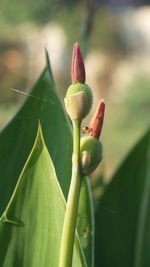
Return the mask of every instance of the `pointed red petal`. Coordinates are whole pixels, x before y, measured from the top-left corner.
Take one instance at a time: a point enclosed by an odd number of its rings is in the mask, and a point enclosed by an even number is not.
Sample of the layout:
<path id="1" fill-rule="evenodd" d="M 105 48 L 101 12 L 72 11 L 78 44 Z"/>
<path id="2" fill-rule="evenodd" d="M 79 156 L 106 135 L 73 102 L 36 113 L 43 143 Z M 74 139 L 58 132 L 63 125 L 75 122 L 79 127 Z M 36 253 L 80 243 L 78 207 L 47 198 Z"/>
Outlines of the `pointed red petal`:
<path id="1" fill-rule="evenodd" d="M 89 129 L 88 131 L 92 137 L 97 138 L 99 138 L 102 130 L 103 122 L 104 118 L 105 106 L 105 102 L 102 100 L 101 100 L 98 105 L 97 109 L 96 109 L 95 113 L 94 113 L 89 125 Z"/>
<path id="2" fill-rule="evenodd" d="M 73 48 L 72 61 L 72 73 L 71 71 L 72 81 L 74 83 L 79 83 L 77 82 L 84 83 L 85 83 L 85 70 L 82 54 L 79 46 L 78 43 L 75 43 Z"/>

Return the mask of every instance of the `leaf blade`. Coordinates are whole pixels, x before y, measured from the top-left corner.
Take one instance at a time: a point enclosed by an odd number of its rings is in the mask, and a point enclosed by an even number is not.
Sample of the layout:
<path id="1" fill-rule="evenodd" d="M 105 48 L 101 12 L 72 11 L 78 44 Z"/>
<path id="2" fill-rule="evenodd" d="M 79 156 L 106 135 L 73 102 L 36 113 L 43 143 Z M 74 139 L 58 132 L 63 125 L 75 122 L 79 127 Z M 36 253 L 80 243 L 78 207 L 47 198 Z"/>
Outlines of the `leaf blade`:
<path id="1" fill-rule="evenodd" d="M 56 176 L 54 167 L 43 139 L 41 130 L 39 128 L 37 137 L 35 143 L 27 161 L 23 169 L 11 199 L 5 211 L 2 216 L 0 224 L 0 266 L 5 267 L 22 267 L 29 266 L 43 267 L 47 266 L 54 267 L 58 266 L 61 235 L 65 210 L 65 201 L 58 182 Z M 79 247 L 76 240 L 73 266 L 75 267 L 79 266 L 82 267 L 86 266 L 80 252 Z"/>
<path id="2" fill-rule="evenodd" d="M 57 96 L 53 88 L 53 82 L 49 72 L 46 68 L 31 92 L 31 96 L 27 98 L 24 104 L 12 120 L 0 133 L 0 184 L 1 182 L 0 193 L 1 197 L 0 202 L 0 215 L 5 208 L 17 182 L 17 180 L 29 154 L 33 145 L 35 139 L 38 119 L 40 119 L 42 125 L 44 138 L 49 151 L 50 151 L 54 164 L 56 168 L 58 177 L 65 196 L 67 196 L 69 186 L 71 166 L 72 140 L 69 122 Z M 8 169 L 6 166 L 6 162 L 9 167 Z"/>
<path id="3" fill-rule="evenodd" d="M 94 265 L 94 217 L 93 202 L 91 188 L 89 177 L 83 177 L 82 179 L 81 192 L 80 196 L 78 213 L 77 224 L 77 228 L 80 238 L 80 240 L 81 246 L 85 255 L 86 261 L 88 266 L 91 267 Z"/>
<path id="4" fill-rule="evenodd" d="M 109 267 L 113 265 L 117 267 L 121 266 L 126 267 L 126 266 L 130 267 L 134 266 L 135 258 L 135 251 L 137 239 L 138 229 L 137 223 L 140 218 L 140 210 L 141 204 L 144 194 L 144 187 L 146 180 L 147 166 L 148 159 L 148 155 L 150 147 L 149 144 L 150 132 L 148 131 L 140 141 L 133 149 L 129 154 L 116 173 L 107 188 L 100 201 L 97 214 L 96 215 L 96 240 L 95 244 L 96 252 L 96 266 L 103 265 L 101 266 Z"/>

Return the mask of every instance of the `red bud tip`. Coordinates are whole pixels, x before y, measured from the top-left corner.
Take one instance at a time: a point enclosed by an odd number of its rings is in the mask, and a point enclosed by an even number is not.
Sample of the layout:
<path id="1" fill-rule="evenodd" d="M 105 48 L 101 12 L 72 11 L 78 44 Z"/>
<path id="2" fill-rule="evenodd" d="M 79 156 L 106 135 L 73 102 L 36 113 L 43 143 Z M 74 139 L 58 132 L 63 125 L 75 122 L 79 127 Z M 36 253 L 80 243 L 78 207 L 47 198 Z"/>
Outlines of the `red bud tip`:
<path id="1" fill-rule="evenodd" d="M 97 109 L 96 109 L 95 113 L 94 113 L 89 125 L 89 129 L 88 131 L 91 136 L 98 139 L 100 136 L 102 129 L 104 117 L 105 107 L 105 102 L 102 100 L 101 100 L 98 105 Z"/>
<path id="2" fill-rule="evenodd" d="M 72 81 L 74 83 L 85 83 L 85 70 L 82 54 L 79 46 L 78 43 L 75 43 L 73 47 L 72 62 L 72 73 L 71 71 Z"/>

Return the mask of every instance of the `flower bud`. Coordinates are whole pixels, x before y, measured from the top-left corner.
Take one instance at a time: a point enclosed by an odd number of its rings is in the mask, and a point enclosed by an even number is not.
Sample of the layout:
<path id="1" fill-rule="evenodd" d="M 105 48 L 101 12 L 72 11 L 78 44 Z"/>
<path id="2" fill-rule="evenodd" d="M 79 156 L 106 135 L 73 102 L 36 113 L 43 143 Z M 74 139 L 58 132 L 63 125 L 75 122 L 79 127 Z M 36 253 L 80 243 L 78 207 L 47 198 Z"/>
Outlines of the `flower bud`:
<path id="1" fill-rule="evenodd" d="M 73 84 L 68 88 L 65 100 L 66 109 L 72 121 L 73 120 L 78 120 L 80 121 L 86 117 L 90 110 L 92 105 L 93 99 L 92 91 L 88 85 L 80 83 L 75 83 L 77 84 Z"/>
<path id="2" fill-rule="evenodd" d="M 95 170 L 101 161 L 102 159 L 102 144 L 99 140 L 89 136 L 85 136 L 87 137 L 82 137 L 81 140 L 80 150 L 81 156 L 81 166 L 82 172 L 84 175 L 88 175 Z"/>
<path id="3" fill-rule="evenodd" d="M 105 107 L 105 102 L 102 100 L 101 100 L 98 105 L 97 109 L 96 109 L 95 113 L 94 113 L 89 125 L 89 129 L 88 131 L 91 136 L 95 138 L 99 139 L 102 129 L 104 117 Z"/>
<path id="4" fill-rule="evenodd" d="M 79 46 L 78 43 L 75 43 L 73 47 L 72 62 L 72 72 L 71 70 L 72 82 L 75 83 L 85 83 L 85 70 L 82 54 Z"/>

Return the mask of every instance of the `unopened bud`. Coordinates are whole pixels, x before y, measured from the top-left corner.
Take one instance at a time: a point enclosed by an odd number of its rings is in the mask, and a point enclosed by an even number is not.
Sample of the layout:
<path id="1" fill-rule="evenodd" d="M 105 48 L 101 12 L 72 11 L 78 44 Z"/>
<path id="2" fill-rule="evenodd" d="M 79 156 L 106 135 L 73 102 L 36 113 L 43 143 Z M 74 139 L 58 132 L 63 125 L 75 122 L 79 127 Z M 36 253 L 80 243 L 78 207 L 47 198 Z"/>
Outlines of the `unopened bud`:
<path id="1" fill-rule="evenodd" d="M 73 120 L 78 120 L 80 121 L 86 117 L 90 110 L 92 105 L 93 99 L 92 92 L 89 86 L 85 84 L 79 83 L 75 83 L 77 84 L 73 84 L 68 88 L 65 100 L 66 109 L 72 121 Z"/>
<path id="2" fill-rule="evenodd" d="M 95 170 L 101 161 L 102 159 L 102 144 L 99 140 L 89 136 L 85 136 L 87 137 L 82 137 L 81 140 L 80 150 L 81 156 L 81 166 L 82 172 L 84 175 L 88 175 Z"/>
<path id="3" fill-rule="evenodd" d="M 88 131 L 91 136 L 95 138 L 99 139 L 102 129 L 104 117 L 105 107 L 105 102 L 102 100 L 101 100 L 98 105 L 97 109 L 96 109 L 95 113 L 94 113 L 89 125 L 89 129 Z"/>
<path id="4" fill-rule="evenodd" d="M 79 46 L 78 43 L 75 43 L 73 47 L 72 62 L 72 73 L 71 71 L 72 81 L 74 83 L 85 83 L 85 70 L 82 54 Z"/>

